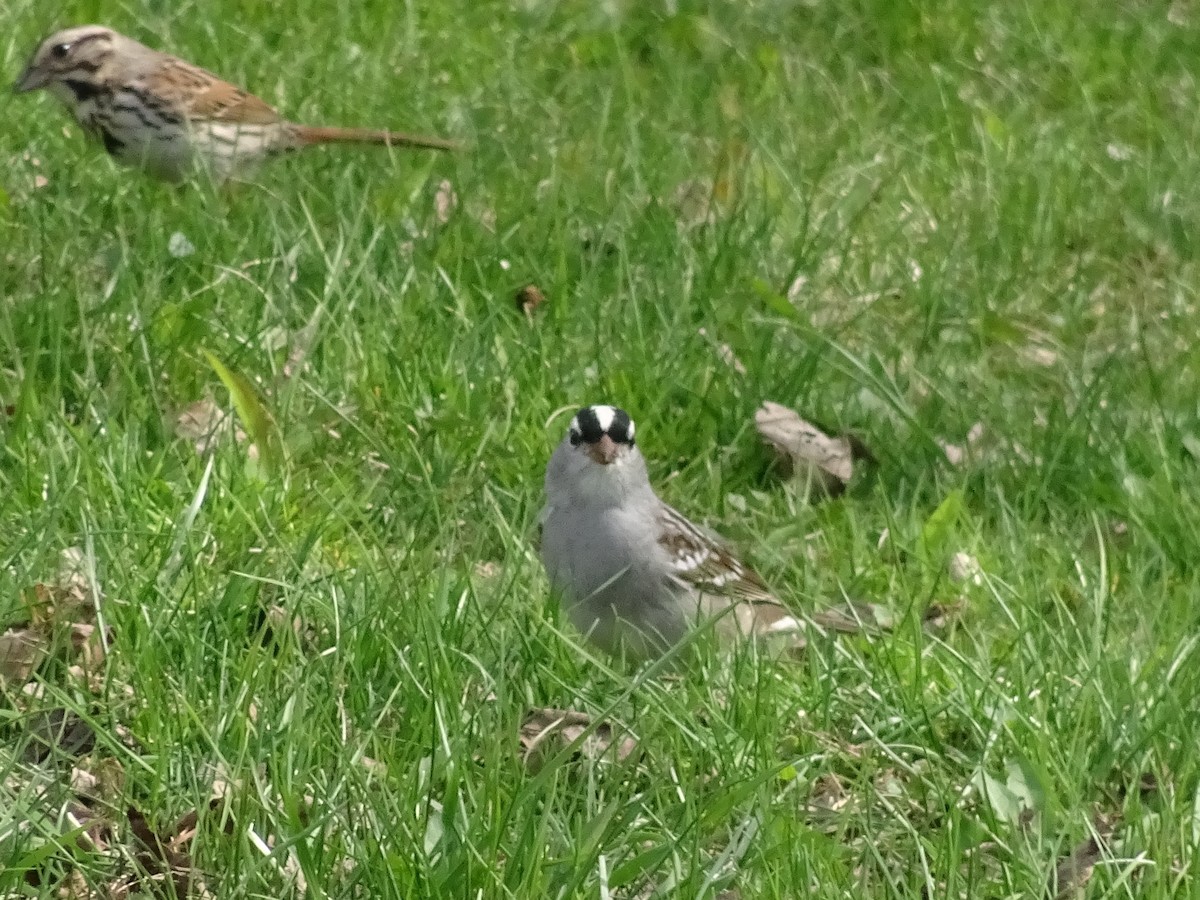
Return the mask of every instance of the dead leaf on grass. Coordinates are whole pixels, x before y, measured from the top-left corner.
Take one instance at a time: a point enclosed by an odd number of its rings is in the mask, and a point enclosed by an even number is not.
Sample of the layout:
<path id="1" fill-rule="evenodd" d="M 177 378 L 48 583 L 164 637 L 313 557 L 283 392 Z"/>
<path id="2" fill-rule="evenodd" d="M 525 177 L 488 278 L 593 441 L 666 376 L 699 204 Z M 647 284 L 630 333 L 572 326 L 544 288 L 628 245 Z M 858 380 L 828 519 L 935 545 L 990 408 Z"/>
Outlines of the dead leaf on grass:
<path id="1" fill-rule="evenodd" d="M 79 869 L 73 868 L 58 885 L 54 896 L 60 900 L 92 900 L 102 895 L 93 890 L 86 878 Z"/>
<path id="2" fill-rule="evenodd" d="M 828 812 L 838 812 L 849 804 L 850 797 L 840 777 L 834 773 L 827 773 L 818 778 L 814 783 L 808 799 L 809 806 L 815 811 Z"/>
<path id="3" fill-rule="evenodd" d="M 579 741 L 574 758 L 597 760 L 607 757 L 619 762 L 626 761 L 637 747 L 637 741 L 625 727 L 607 722 L 595 723 L 590 715 L 579 711 L 550 708 L 539 708 L 529 711 L 520 727 L 519 736 L 523 762 L 530 771 L 537 772 L 548 758 Z"/>
<path id="4" fill-rule="evenodd" d="M 49 652 L 50 640 L 42 629 L 29 627 L 9 628 L 0 635 L 0 682 L 7 684 L 21 684 L 27 682 Z"/>
<path id="5" fill-rule="evenodd" d="M 516 307 L 527 316 L 531 316 L 536 309 L 548 301 L 541 289 L 535 284 L 524 285 L 517 293 L 515 299 Z"/>
<path id="6" fill-rule="evenodd" d="M 196 896 L 206 898 L 209 894 L 202 875 L 194 866 L 188 850 L 195 829 L 186 827 L 190 820 L 186 815 L 179 824 L 185 826 L 181 831 L 178 824 L 170 836 L 156 832 L 150 825 L 142 812 L 133 806 L 127 809 L 127 820 L 136 844 L 134 859 L 141 871 L 125 881 L 127 893 L 148 890 L 162 896 L 180 898 Z M 165 885 L 168 880 L 172 883 L 170 889 Z"/>
<path id="7" fill-rule="evenodd" d="M 77 662 L 70 669 L 73 676 L 87 679 L 94 676 L 102 676 L 102 671 L 108 648 L 113 642 L 113 633 L 111 627 L 102 633 L 96 625 L 85 623 L 72 623 L 69 628 L 71 655 Z"/>
<path id="8" fill-rule="evenodd" d="M 939 631 L 948 627 L 950 623 L 961 616 L 967 607 L 967 600 L 960 596 L 950 601 L 934 601 L 927 606 L 922 617 L 923 626 L 927 631 Z"/>
<path id="9" fill-rule="evenodd" d="M 77 713 L 60 707 L 30 713 L 24 724 L 24 737 L 26 741 L 22 755 L 26 762 L 40 764 L 50 759 L 77 758 L 90 753 L 96 745 L 96 735 L 91 725 Z"/>
<path id="10" fill-rule="evenodd" d="M 7 683 L 27 682 L 49 654 L 63 655 L 78 673 L 85 675 L 94 673 L 101 667 L 112 639 L 111 631 L 96 626 L 100 593 L 87 571 L 85 555 L 81 549 L 73 547 L 62 550 L 58 572 L 50 583 L 38 583 L 22 592 L 21 598 L 26 610 L 27 620 L 12 624 L 0 637 L 0 679 Z"/>
<path id="11" fill-rule="evenodd" d="M 98 757 L 90 755 L 81 758 L 71 770 L 70 781 L 71 789 L 79 797 L 87 801 L 96 801 L 107 804 L 115 803 L 124 793 L 126 781 L 125 772 L 119 761 L 112 757 Z"/>
<path id="12" fill-rule="evenodd" d="M 69 547 L 61 551 L 58 569 L 51 583 L 39 583 L 23 593 L 23 599 L 33 625 L 37 627 L 95 622 L 99 595 L 88 575 L 84 551 L 78 547 Z"/>
<path id="13" fill-rule="evenodd" d="M 231 429 L 231 419 L 228 413 L 210 399 L 206 398 L 190 404 L 182 409 L 176 416 L 174 431 L 177 436 L 192 443 L 196 453 L 203 456 L 212 450 L 217 444 Z"/>
<path id="14" fill-rule="evenodd" d="M 1047 893 L 1059 900 L 1065 900 L 1083 889 L 1092 877 L 1096 863 L 1102 858 L 1105 846 L 1109 843 L 1115 831 L 1115 818 L 1109 818 L 1097 813 L 1093 822 L 1093 832 L 1058 863 L 1047 887 Z"/>
<path id="15" fill-rule="evenodd" d="M 766 400 L 755 415 L 755 425 L 764 442 L 775 451 L 778 463 L 785 478 L 795 478 L 812 481 L 821 486 L 831 496 L 840 495 L 852 477 L 855 460 L 873 458 L 865 446 L 853 436 L 830 437 L 787 407 Z"/>

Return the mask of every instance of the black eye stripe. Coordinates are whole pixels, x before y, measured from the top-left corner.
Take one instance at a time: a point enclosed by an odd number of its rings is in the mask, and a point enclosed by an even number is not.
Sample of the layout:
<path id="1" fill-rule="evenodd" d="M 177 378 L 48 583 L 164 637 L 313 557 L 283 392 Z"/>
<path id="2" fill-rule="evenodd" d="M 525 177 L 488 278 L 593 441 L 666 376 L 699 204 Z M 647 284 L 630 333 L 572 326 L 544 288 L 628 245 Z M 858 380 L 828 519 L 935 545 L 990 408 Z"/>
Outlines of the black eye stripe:
<path id="1" fill-rule="evenodd" d="M 630 445 L 634 443 L 634 423 L 625 411 L 615 407 L 601 405 L 581 408 L 572 421 L 569 431 L 569 438 L 572 445 L 577 446 L 581 443 L 594 444 L 606 435 L 616 443 Z"/>

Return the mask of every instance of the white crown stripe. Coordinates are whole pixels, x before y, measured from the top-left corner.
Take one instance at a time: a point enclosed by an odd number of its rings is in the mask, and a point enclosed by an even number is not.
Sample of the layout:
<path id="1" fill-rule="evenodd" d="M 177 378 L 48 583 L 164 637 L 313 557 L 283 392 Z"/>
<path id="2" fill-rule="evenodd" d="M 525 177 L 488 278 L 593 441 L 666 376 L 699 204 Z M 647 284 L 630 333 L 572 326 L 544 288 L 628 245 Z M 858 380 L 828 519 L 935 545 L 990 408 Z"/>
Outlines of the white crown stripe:
<path id="1" fill-rule="evenodd" d="M 601 432 L 607 433 L 615 420 L 616 412 L 612 406 L 604 405 L 598 405 L 591 408 L 595 416 Z"/>

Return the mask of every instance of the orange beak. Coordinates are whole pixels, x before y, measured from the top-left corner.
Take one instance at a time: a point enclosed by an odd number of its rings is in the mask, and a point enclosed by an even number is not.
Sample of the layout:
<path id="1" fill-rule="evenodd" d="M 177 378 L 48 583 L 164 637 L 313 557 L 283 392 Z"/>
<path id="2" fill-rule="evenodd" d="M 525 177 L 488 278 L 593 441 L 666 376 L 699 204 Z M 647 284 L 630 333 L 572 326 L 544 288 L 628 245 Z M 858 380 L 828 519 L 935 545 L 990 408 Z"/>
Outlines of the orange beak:
<path id="1" fill-rule="evenodd" d="M 590 446 L 588 452 L 590 457 L 596 462 L 602 465 L 609 465 L 615 460 L 618 453 L 619 447 L 607 434 L 602 434 L 600 440 Z"/>

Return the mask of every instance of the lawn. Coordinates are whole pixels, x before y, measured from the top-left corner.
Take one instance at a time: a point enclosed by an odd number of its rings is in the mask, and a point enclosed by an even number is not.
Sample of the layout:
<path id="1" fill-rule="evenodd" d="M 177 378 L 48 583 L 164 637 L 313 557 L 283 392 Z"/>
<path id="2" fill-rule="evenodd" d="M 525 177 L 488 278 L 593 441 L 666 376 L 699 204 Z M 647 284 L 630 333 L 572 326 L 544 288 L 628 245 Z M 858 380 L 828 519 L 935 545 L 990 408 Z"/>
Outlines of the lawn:
<path id="1" fill-rule="evenodd" d="M 167 896 L 888 898 L 1200 896 L 1200 419 L 1200 266 L 1200 11 L 1187 2 L 745 2 L 297 3 L 11 2 L 0 8 L 0 58 L 8 81 L 53 28 L 97 20 L 241 83 L 298 122 L 392 127 L 465 139 L 458 155 L 337 147 L 280 159 L 234 189 L 163 186 L 113 165 L 46 94 L 7 98 L 0 156 L 0 632 L 0 896 L 123 896 L 134 884 Z M 535 545 L 545 463 L 576 407 L 597 401 L 629 409 L 662 497 L 727 537 L 796 610 L 857 600 L 889 626 L 813 640 L 800 661 L 699 652 L 634 670 L 589 652 L 550 596 Z M 753 413 L 767 399 L 863 441 L 872 452 L 840 497 L 823 501 L 771 471 Z M 569 710 L 590 727 L 535 737 L 548 709 Z M 528 284 L 547 299 L 526 315 L 514 298 Z"/>

